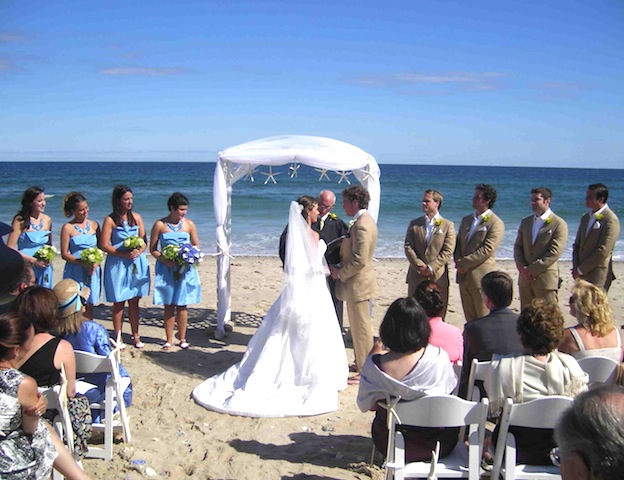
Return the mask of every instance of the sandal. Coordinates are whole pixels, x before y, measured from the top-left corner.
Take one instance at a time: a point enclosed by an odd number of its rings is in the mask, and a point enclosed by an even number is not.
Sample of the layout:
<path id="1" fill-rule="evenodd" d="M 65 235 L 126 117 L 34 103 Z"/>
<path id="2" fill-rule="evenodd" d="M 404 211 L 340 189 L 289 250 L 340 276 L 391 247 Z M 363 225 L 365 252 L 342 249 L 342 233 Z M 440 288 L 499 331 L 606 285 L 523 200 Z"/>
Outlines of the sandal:
<path id="1" fill-rule="evenodd" d="M 145 347 L 144 343 L 140 341 L 140 339 L 137 341 L 135 341 L 134 346 L 135 348 L 140 349 L 144 348 Z"/>
<path id="2" fill-rule="evenodd" d="M 188 349 L 190 345 L 186 340 L 187 339 L 182 339 L 179 344 L 178 346 L 182 349 Z"/>
<path id="3" fill-rule="evenodd" d="M 348 378 L 347 384 L 350 385 L 359 385 L 360 381 L 360 375 L 358 374 Z"/>
<path id="4" fill-rule="evenodd" d="M 171 344 L 168 342 L 164 343 L 161 347 L 162 350 L 166 350 L 165 351 L 170 349 L 171 348 Z"/>

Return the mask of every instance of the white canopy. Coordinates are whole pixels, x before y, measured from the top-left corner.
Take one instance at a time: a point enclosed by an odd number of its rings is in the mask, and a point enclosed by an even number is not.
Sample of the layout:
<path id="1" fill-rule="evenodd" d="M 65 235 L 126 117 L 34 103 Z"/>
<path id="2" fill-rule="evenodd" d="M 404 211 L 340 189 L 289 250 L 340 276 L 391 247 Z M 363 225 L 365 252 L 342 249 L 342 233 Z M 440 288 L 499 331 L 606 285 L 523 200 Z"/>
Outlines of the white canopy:
<path id="1" fill-rule="evenodd" d="M 231 243 L 231 199 L 232 185 L 241 178 L 252 174 L 255 168 L 260 165 L 275 166 L 290 164 L 303 164 L 329 171 L 345 172 L 350 171 L 368 191 L 371 197 L 368 210 L 376 221 L 378 216 L 380 200 L 380 169 L 374 157 L 361 149 L 350 144 L 329 138 L 297 135 L 285 135 L 261 139 L 228 148 L 218 153 L 214 179 L 213 193 L 216 224 L 216 239 L 218 252 L 217 267 L 217 329 L 214 335 L 218 338 L 223 338 L 225 325 L 231 321 L 230 253 Z"/>

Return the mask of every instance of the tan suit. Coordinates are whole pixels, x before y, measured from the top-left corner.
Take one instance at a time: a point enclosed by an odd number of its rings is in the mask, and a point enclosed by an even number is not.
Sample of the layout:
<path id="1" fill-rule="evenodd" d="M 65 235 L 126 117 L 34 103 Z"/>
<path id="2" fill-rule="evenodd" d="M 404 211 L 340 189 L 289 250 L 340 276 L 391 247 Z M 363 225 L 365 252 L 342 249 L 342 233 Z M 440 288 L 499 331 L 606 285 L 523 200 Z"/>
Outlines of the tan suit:
<path id="1" fill-rule="evenodd" d="M 486 274 L 497 269 L 495 257 L 496 251 L 504 236 L 504 223 L 497 215 L 490 211 L 487 222 L 483 222 L 478 225 L 470 239 L 468 238 L 471 226 L 474 218 L 473 214 L 465 216 L 462 220 L 458 232 L 454 258 L 457 266 L 465 271 L 457 273 L 457 282 L 460 288 L 460 293 L 466 322 L 489 314 L 489 310 L 485 305 L 481 296 L 480 280 Z"/>
<path id="2" fill-rule="evenodd" d="M 409 262 L 409 266 L 406 281 L 408 285 L 408 296 L 412 296 L 418 284 L 427 279 L 434 281 L 438 285 L 445 303 L 444 311 L 441 317 L 445 317 L 449 294 L 449 286 L 448 263 L 452 257 L 456 242 L 454 223 L 439 216 L 440 224 L 434 225 L 429 242 L 426 241 L 427 228 L 425 215 L 409 222 L 404 244 L 405 254 Z M 433 273 L 430 277 L 425 277 L 420 274 L 418 268 L 427 265 Z"/>
<path id="3" fill-rule="evenodd" d="M 620 223 L 614 212 L 607 207 L 603 212 L 603 218 L 593 224 L 590 231 L 586 232 L 591 213 L 587 213 L 582 216 L 573 247 L 573 269 L 582 271 L 581 278 L 608 291 L 611 284 L 615 277 L 612 266 L 612 253 L 620 232 Z"/>
<path id="4" fill-rule="evenodd" d="M 357 219 L 349 231 L 349 237 L 343 241 L 340 249 L 341 267 L 338 271 L 339 280 L 336 284 L 336 297 L 346 302 L 349 322 L 352 336 L 357 368 L 359 372 L 373 345 L 373 336 L 370 312 L 370 300 L 378 295 L 378 286 L 373 264 L 373 256 L 377 241 L 377 227 L 372 217 L 366 212 Z"/>
<path id="5" fill-rule="evenodd" d="M 531 283 L 520 276 L 518 282 L 520 291 L 521 309 L 529 305 L 534 298 L 542 298 L 551 303 L 558 303 L 557 289 L 559 289 L 560 277 L 558 261 L 565 247 L 568 234 L 568 228 L 566 222 L 560 217 L 552 213 L 539 229 L 534 244 L 532 240 L 535 215 L 528 216 L 521 221 L 514 247 L 514 260 L 519 271 L 525 266 L 534 279 Z"/>

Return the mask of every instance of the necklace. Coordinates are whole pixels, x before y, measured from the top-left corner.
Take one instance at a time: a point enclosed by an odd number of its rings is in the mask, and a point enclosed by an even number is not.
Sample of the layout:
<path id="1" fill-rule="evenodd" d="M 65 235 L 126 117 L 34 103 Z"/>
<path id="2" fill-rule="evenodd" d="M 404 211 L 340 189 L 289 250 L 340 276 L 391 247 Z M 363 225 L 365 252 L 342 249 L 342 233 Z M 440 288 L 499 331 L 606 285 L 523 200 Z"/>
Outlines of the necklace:
<path id="1" fill-rule="evenodd" d="M 74 225 L 75 230 L 82 234 L 88 234 L 90 230 L 90 224 L 87 220 L 85 227 L 83 228 L 82 229 L 79 225 L 75 224 Z"/>
<path id="2" fill-rule="evenodd" d="M 43 219 L 41 218 L 38 225 L 33 222 L 32 217 L 30 220 L 30 226 L 33 230 L 38 231 L 39 231 L 42 229 L 43 225 Z"/>
<path id="3" fill-rule="evenodd" d="M 167 222 L 166 224 L 173 232 L 177 232 L 182 228 L 183 224 L 182 218 L 176 226 L 175 224 L 175 226 L 170 223 Z"/>

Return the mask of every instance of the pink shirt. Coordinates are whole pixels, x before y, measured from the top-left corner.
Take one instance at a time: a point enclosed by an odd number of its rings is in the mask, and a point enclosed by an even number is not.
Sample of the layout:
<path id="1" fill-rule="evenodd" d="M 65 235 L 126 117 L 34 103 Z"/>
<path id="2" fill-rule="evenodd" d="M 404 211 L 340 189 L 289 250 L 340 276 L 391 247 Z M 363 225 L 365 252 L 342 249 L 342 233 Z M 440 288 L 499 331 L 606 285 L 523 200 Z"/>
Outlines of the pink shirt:
<path id="1" fill-rule="evenodd" d="M 429 339 L 429 343 L 444 349 L 447 353 L 452 363 L 456 363 L 463 360 L 463 338 L 462 333 L 459 328 L 444 322 L 441 317 L 434 317 L 429 319 L 431 330 L 431 334 Z"/>

